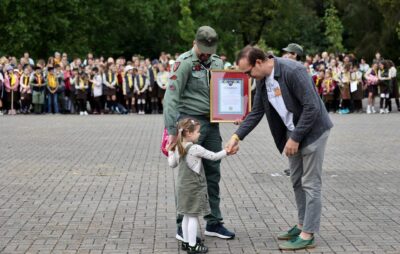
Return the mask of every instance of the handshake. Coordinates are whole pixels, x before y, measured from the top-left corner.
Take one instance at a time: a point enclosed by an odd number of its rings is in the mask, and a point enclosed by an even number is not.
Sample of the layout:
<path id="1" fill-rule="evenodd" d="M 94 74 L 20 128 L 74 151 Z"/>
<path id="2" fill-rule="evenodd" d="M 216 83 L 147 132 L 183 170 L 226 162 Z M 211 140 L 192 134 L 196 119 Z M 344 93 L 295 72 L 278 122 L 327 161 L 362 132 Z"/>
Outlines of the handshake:
<path id="1" fill-rule="evenodd" d="M 235 133 L 225 145 L 224 150 L 226 150 L 226 151 L 228 155 L 233 155 L 237 153 L 239 149 L 239 143 L 240 139 L 239 138 Z"/>

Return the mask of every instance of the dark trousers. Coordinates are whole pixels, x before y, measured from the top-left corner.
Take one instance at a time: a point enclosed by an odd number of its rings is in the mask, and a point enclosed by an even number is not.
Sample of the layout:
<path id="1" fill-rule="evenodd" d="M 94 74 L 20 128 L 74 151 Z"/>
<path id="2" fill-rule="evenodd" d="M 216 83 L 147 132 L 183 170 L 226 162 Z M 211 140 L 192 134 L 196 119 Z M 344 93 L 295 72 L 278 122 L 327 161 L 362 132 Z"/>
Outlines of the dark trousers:
<path id="1" fill-rule="evenodd" d="M 202 161 L 204 167 L 207 183 L 208 192 L 209 198 L 209 202 L 211 210 L 211 214 L 204 216 L 204 218 L 209 226 L 215 224 L 222 222 L 223 219 L 221 214 L 220 205 L 220 191 L 219 184 L 221 176 L 220 171 L 220 165 L 221 161 L 212 161 L 204 159 Z M 199 139 L 198 144 L 202 146 L 209 151 L 218 152 L 222 150 L 222 140 L 220 135 L 219 124 L 217 123 L 210 123 L 208 117 L 202 116 L 193 116 L 181 115 L 180 118 L 181 119 L 189 117 L 199 120 L 201 126 Z M 184 215 L 177 214 L 177 225 L 180 226 Z"/>

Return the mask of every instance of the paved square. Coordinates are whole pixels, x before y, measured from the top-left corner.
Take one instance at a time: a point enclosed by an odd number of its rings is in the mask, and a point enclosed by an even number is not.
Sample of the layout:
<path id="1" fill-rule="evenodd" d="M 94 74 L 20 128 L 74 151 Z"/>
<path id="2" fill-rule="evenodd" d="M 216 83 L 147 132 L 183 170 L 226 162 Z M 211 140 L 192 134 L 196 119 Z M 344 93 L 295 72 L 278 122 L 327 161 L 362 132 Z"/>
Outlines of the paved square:
<path id="1" fill-rule="evenodd" d="M 168 167 L 166 159 L 159 151 L 163 121 L 160 115 L 135 116 L 110 116 L 5 116 L 0 118 L 0 253 L 179 253 L 175 234 L 174 176 L 178 173 Z M 400 150 L 400 114 L 396 112 L 388 115 L 331 115 L 335 125 L 328 142 L 323 172 L 323 208 L 321 234 L 317 236 L 318 247 L 310 252 L 315 253 L 400 253 Z M 275 235 L 295 223 L 296 211 L 290 181 L 282 172 L 288 165 L 287 159 L 278 153 L 268 129 L 267 123 L 265 119 L 241 144 L 239 155 L 229 157 L 222 162 L 221 204 L 226 226 L 237 233 L 236 239 L 229 241 L 206 237 L 206 243 L 210 248 L 210 253 L 280 253 Z M 221 124 L 221 135 L 225 142 L 236 128 L 230 124 Z"/>

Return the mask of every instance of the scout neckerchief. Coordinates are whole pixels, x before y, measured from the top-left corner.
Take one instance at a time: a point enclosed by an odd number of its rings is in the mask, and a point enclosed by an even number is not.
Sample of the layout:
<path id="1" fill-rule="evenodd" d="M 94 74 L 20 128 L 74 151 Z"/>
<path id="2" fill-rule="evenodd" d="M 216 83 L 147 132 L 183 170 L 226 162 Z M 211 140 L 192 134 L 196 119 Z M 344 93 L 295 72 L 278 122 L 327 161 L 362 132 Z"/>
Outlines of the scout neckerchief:
<path id="1" fill-rule="evenodd" d="M 51 73 L 49 73 L 48 76 L 48 84 L 50 88 L 55 89 L 57 86 L 56 80 L 55 76 Z"/>
<path id="2" fill-rule="evenodd" d="M 133 86 L 133 84 L 132 75 L 128 73 L 127 76 L 129 89 L 130 88 L 134 87 Z"/>
<path id="3" fill-rule="evenodd" d="M 27 87 L 29 83 L 29 76 L 28 76 L 24 74 L 23 75 L 23 83 L 24 87 Z"/>
<path id="4" fill-rule="evenodd" d="M 157 75 L 157 71 L 156 68 L 152 68 L 154 80 L 156 80 Z"/>
<path id="5" fill-rule="evenodd" d="M 329 93 L 331 88 L 332 79 L 328 79 L 325 81 L 326 89 L 327 93 Z"/>
<path id="6" fill-rule="evenodd" d="M 11 81 L 10 84 L 11 88 L 15 88 L 14 87 L 16 84 L 16 76 L 13 72 L 10 77 L 11 77 Z"/>
<path id="7" fill-rule="evenodd" d="M 38 86 L 41 86 L 42 82 L 42 78 L 40 72 L 39 74 L 35 74 L 36 78 L 36 79 Z"/>
<path id="8" fill-rule="evenodd" d="M 79 86 L 81 90 L 82 90 L 86 89 L 84 88 L 85 84 L 84 80 L 81 78 L 79 78 Z"/>
<path id="9" fill-rule="evenodd" d="M 114 77 L 113 72 L 109 71 L 108 74 L 108 83 L 110 83 L 110 84 L 114 81 Z"/>
<path id="10" fill-rule="evenodd" d="M 139 75 L 138 79 L 139 77 L 139 88 L 142 89 L 144 85 L 144 81 L 142 75 Z"/>

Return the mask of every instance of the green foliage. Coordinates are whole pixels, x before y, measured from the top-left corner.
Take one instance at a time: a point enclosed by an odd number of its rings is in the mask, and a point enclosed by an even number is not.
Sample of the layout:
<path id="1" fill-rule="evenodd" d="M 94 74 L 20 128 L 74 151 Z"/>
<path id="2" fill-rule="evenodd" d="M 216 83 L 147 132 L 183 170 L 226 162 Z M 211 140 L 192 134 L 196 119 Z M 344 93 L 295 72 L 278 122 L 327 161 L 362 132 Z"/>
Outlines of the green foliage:
<path id="1" fill-rule="evenodd" d="M 399 63 L 400 52 L 397 48 L 400 44 L 400 0 L 331 0 L 327 1 L 313 0 L 213 0 L 201 1 L 179 0 L 147 0 L 143 1 L 125 0 L 66 0 L 62 1 L 48 0 L 31 0 L 27 1 L 11 0 L 0 0 L 0 53 L 21 56 L 27 50 L 33 58 L 46 58 L 56 51 L 68 53 L 70 57 L 78 56 L 83 58 L 88 52 L 92 52 L 97 56 L 125 56 L 130 58 L 134 53 L 156 58 L 162 50 L 171 53 L 188 51 L 191 47 L 196 29 L 203 25 L 212 26 L 217 31 L 219 38 L 218 53 L 226 54 L 232 62 L 237 51 L 247 44 L 258 44 L 277 53 L 289 43 L 294 42 L 302 45 L 306 53 L 314 53 L 324 51 L 338 52 L 347 49 L 357 55 L 371 59 L 376 51 L 380 51 L 385 58 L 389 58 Z"/>
<path id="2" fill-rule="evenodd" d="M 182 19 L 178 22 L 180 30 L 179 32 L 181 39 L 189 45 L 190 45 L 194 38 L 195 34 L 194 32 L 196 28 L 195 27 L 193 19 L 191 18 L 190 1 L 191 0 L 180 0 L 180 4 Z"/>
<path id="3" fill-rule="evenodd" d="M 333 4 L 329 4 L 331 5 L 326 9 L 324 18 L 323 19 L 326 27 L 325 34 L 326 37 L 329 43 L 329 47 L 328 49 L 329 51 L 338 52 L 343 52 L 344 48 L 342 43 L 343 39 L 342 35 L 343 33 L 343 26 L 341 22 L 341 21 L 337 15 L 338 11 L 337 10 Z"/>

